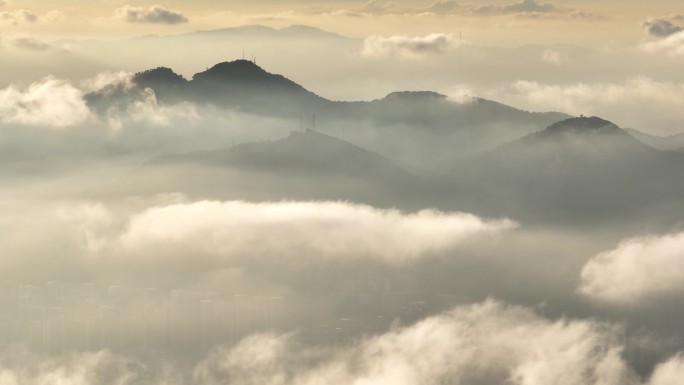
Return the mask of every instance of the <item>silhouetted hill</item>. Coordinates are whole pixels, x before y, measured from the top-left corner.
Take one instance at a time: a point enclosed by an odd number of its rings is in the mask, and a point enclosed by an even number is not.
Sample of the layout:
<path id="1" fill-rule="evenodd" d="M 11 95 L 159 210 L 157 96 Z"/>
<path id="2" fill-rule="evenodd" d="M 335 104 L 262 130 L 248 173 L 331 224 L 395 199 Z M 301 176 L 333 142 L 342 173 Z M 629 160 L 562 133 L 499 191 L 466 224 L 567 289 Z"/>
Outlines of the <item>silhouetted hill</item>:
<path id="1" fill-rule="evenodd" d="M 133 79 L 137 84 L 143 87 L 153 87 L 159 85 L 181 87 L 187 84 L 187 80 L 183 77 L 175 73 L 172 69 L 165 67 L 158 67 L 158 68 L 136 73 Z"/>
<path id="2" fill-rule="evenodd" d="M 292 132 L 288 137 L 277 140 L 241 144 L 229 149 L 202 151 L 156 157 L 145 168 L 163 168 L 168 171 L 165 183 L 173 183 L 173 180 L 183 181 L 181 186 L 191 185 L 193 189 L 201 192 L 210 191 L 218 196 L 225 197 L 239 185 L 242 193 L 257 199 L 327 199 L 356 201 L 392 207 L 399 205 L 405 207 L 423 199 L 424 184 L 420 178 L 400 168 L 384 157 L 339 139 L 311 130 L 304 132 Z"/>
<path id="3" fill-rule="evenodd" d="M 205 71 L 194 75 L 189 85 L 192 95 L 195 100 L 222 106 L 236 106 L 245 110 L 263 113 L 270 111 L 274 113 L 291 113 L 302 109 L 309 105 L 313 106 L 327 101 L 305 89 L 298 84 L 280 75 L 269 73 L 251 61 L 245 60 L 236 60 L 236 61 L 220 63 Z"/>
<path id="4" fill-rule="evenodd" d="M 652 209 L 675 201 L 684 191 L 684 157 L 674 153 L 658 151 L 640 142 L 614 124 L 596 117 L 582 117 L 568 119 L 557 123 L 540 132 L 532 134 L 488 152 L 471 158 L 455 167 L 452 177 L 458 180 L 457 184 L 478 199 L 491 202 L 491 205 L 510 210 L 513 215 L 534 215 L 542 217 L 580 218 L 584 220 L 600 218 L 606 219 Z"/>
<path id="5" fill-rule="evenodd" d="M 502 147 L 499 151 L 515 151 L 524 146 L 533 146 L 539 149 L 551 150 L 556 157 L 563 155 L 582 157 L 585 161 L 598 162 L 614 161 L 623 162 L 643 161 L 647 158 L 658 158 L 662 155 L 650 147 L 642 143 L 613 123 L 597 117 L 580 117 L 563 120 L 552 125 L 540 132 L 533 134 L 518 141 Z"/>
<path id="6" fill-rule="evenodd" d="M 140 88 L 150 88 L 154 90 L 158 100 L 170 103 L 178 102 L 184 100 L 183 94 L 187 86 L 188 82 L 183 76 L 175 73 L 172 69 L 165 67 L 158 67 L 158 68 L 136 73 L 132 79 Z"/>
<path id="7" fill-rule="evenodd" d="M 596 117 L 581 117 L 577 118 L 573 118 L 560 121 L 546 128 L 541 134 L 545 136 L 552 135 L 565 135 L 578 134 L 580 135 L 598 133 L 618 133 L 621 131 L 619 127 L 609 121 Z"/>
<path id="8" fill-rule="evenodd" d="M 226 167 L 270 173 L 287 173 L 301 175 L 345 176 L 359 178 L 386 178 L 407 177 L 409 174 L 392 163 L 388 159 L 337 138 L 311 130 L 304 132 L 293 132 L 286 138 L 272 141 L 245 143 L 226 150 L 204 151 L 160 157 L 154 160 L 153 164 L 186 163 L 193 163 L 218 167 Z"/>
<path id="9" fill-rule="evenodd" d="M 666 151 L 673 151 L 684 152 L 684 133 L 677 134 L 666 136 L 660 136 L 648 134 L 634 129 L 626 129 L 627 132 L 643 143 L 648 145 L 656 149 Z"/>
<path id="10" fill-rule="evenodd" d="M 516 109 L 496 102 L 478 98 L 455 100 L 434 92 L 394 92 L 378 100 L 354 102 L 337 102 L 323 98 L 284 76 L 268 72 L 252 61 L 238 60 L 230 62 L 223 62 L 195 75 L 188 81 L 168 68 L 160 68 L 139 73 L 134 79 L 138 87 L 137 96 L 145 87 L 154 90 L 160 103 L 172 104 L 182 101 L 211 105 L 252 114 L 290 119 L 299 123 L 301 117 L 308 119 L 315 113 L 320 130 L 338 135 L 343 133 L 345 139 L 388 157 L 403 167 L 416 171 L 432 173 L 466 155 L 493 148 L 501 144 L 540 130 L 569 116 L 561 113 L 533 113 Z M 95 92 L 86 98 L 101 111 L 106 111 L 106 99 L 117 100 L 110 92 Z"/>
<path id="11" fill-rule="evenodd" d="M 195 74 L 189 82 L 168 68 L 160 68 L 139 73 L 134 79 L 140 87 L 166 90 L 175 89 L 189 101 L 202 102 L 229 108 L 235 108 L 278 116 L 295 117 L 319 113 L 321 119 L 375 120 L 386 123 L 411 117 L 417 121 L 437 121 L 441 126 L 446 123 L 438 119 L 451 119 L 451 123 L 478 123 L 497 121 L 535 123 L 544 122 L 544 127 L 569 115 L 558 113 L 531 113 L 480 98 L 456 102 L 441 94 L 428 91 L 394 92 L 381 99 L 368 102 L 335 102 L 321 97 L 282 75 L 269 73 L 251 60 L 237 60 L 218 64 L 202 72 Z"/>
<path id="12" fill-rule="evenodd" d="M 553 123 L 570 116 L 560 113 L 533 113 L 517 109 L 489 100 L 478 98 L 469 98 L 461 100 L 453 100 L 446 96 L 432 92 L 395 92 L 384 98 L 364 103 L 353 103 L 347 110 L 347 115 L 356 117 L 360 122 L 369 121 L 376 123 L 369 134 L 347 130 L 349 140 L 363 145 L 394 160 L 404 167 L 423 173 L 438 173 L 460 159 L 476 153 L 489 150 L 502 144 L 541 130 Z"/>
<path id="13" fill-rule="evenodd" d="M 521 130 L 525 134 L 540 130 L 551 124 L 560 120 L 567 119 L 569 115 L 561 113 L 533 113 L 521 110 L 496 102 L 480 98 L 468 98 L 461 100 L 452 100 L 448 96 L 428 91 L 409 91 L 389 93 L 386 97 L 367 103 L 371 114 L 380 112 L 382 116 L 391 121 L 418 122 L 428 119 L 436 121 L 440 120 L 465 125 L 481 125 L 496 122 L 519 123 L 536 125 L 543 120 L 544 125 L 535 130 L 527 127 Z"/>

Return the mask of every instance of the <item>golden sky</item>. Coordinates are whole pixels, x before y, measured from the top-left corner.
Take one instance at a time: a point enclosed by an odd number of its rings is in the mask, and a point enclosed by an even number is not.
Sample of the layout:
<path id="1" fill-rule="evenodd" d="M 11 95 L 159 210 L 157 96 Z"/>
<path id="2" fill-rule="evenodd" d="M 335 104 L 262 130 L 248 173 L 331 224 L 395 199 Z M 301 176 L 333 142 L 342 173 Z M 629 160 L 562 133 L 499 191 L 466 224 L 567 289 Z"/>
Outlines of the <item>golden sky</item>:
<path id="1" fill-rule="evenodd" d="M 684 7 L 680 1 L 547 1 L 519 0 L 457 1 L 448 0 L 412 1 L 242 1 L 219 0 L 185 1 L 174 0 L 163 2 L 113 0 L 86 1 L 82 0 L 51 1 L 42 0 L 5 0 L 0 9 L 0 27 L 3 31 L 30 34 L 44 39 L 69 38 L 87 39 L 91 38 L 112 39 L 149 34 L 171 34 L 252 24 L 281 27 L 293 24 L 306 24 L 353 37 L 362 37 L 372 34 L 400 34 L 417 35 L 433 33 L 464 33 L 472 40 L 488 44 L 511 45 L 534 43 L 567 43 L 599 45 L 628 44 L 641 37 L 640 23 L 644 18 L 684 13 Z"/>
<path id="2" fill-rule="evenodd" d="M 335 100 L 371 100 L 398 90 L 430 90 L 456 97 L 473 94 L 525 109 L 601 115 L 629 127 L 647 127 L 656 115 L 660 132 L 680 132 L 683 117 L 681 106 L 684 101 L 684 2 L 680 0 L 635 1 L 543 0 L 448 0 L 246 1 L 242 0 L 154 1 L 114 0 L 0 0 L 0 88 L 12 85 L 24 87 L 48 75 L 82 85 L 104 73 L 133 72 L 160 66 L 171 67 L 186 78 L 216 63 L 254 55 L 267 71 L 283 74 L 316 93 Z M 307 25 L 344 36 L 329 41 L 321 31 L 310 30 L 300 35 L 275 30 L 293 25 Z M 240 28 L 213 34 L 191 34 L 196 31 L 221 29 L 259 24 L 276 29 Z"/>

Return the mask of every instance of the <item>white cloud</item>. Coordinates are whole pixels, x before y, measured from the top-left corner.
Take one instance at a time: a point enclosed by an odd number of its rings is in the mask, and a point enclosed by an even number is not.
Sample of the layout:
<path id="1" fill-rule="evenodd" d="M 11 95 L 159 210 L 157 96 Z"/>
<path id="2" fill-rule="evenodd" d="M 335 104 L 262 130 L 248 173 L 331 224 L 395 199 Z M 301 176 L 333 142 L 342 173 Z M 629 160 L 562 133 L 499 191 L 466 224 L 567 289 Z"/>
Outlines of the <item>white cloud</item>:
<path id="1" fill-rule="evenodd" d="M 607 83 L 546 84 L 535 81 L 519 81 L 503 86 L 478 90 L 479 96 L 499 101 L 503 103 L 532 111 L 557 111 L 575 115 L 597 115 L 612 121 L 626 128 L 636 128 L 652 133 L 669 134 L 679 132 L 684 128 L 681 123 L 684 119 L 684 111 L 681 107 L 684 103 L 684 84 L 680 83 L 660 81 L 645 77 L 630 78 L 622 82 Z"/>
<path id="2" fill-rule="evenodd" d="M 342 384 L 376 385 L 451 384 L 475 385 L 494 384 L 533 385 L 678 385 L 684 373 L 684 357 L 677 355 L 656 366 L 649 379 L 641 380 L 622 358 L 621 330 L 614 326 L 586 320 L 548 320 L 538 316 L 527 308 L 510 306 L 490 300 L 480 304 L 458 307 L 442 314 L 430 317 L 410 326 L 393 328 L 381 335 L 365 337 L 357 342 L 336 347 L 324 346 L 314 348 L 299 344 L 297 334 L 257 334 L 246 337 L 234 347 L 218 347 L 195 365 L 176 365 L 162 355 L 153 363 L 132 356 L 118 355 L 108 351 L 61 355 L 51 358 L 17 350 L 6 352 L 1 356 L 0 383 L 8 385 L 31 384 L 97 385 L 111 384 L 130 385 L 143 383 L 176 384 L 216 385 L 229 383 L 236 385 L 297 385 Z"/>
<path id="3" fill-rule="evenodd" d="M 362 54 L 368 56 L 382 56 L 399 55 L 413 57 L 428 54 L 435 54 L 444 53 L 455 47 L 455 42 L 452 35 L 436 33 L 421 37 L 397 36 L 384 37 L 374 35 L 365 39 Z"/>
<path id="4" fill-rule="evenodd" d="M 28 35 L 22 34 L 7 34 L 2 36 L 2 40 L 5 44 L 16 48 L 33 51 L 46 51 L 51 49 L 53 47 L 47 43 Z"/>
<path id="5" fill-rule="evenodd" d="M 129 94 L 132 98 L 129 103 L 122 108 L 113 107 L 108 109 L 105 119 L 108 126 L 117 131 L 128 125 L 141 123 L 156 126 L 169 126 L 182 120 L 189 121 L 201 119 L 194 104 L 187 102 L 179 103 L 171 106 L 161 105 L 158 103 L 155 92 L 149 88 L 141 90 L 134 90 Z"/>
<path id="6" fill-rule="evenodd" d="M 593 299 L 620 304 L 636 303 L 655 296 L 684 295 L 684 233 L 669 235 L 637 238 L 625 240 L 614 249 L 600 254 L 589 261 L 582 270 L 579 292 Z"/>
<path id="7" fill-rule="evenodd" d="M 13 86 L 0 90 L 0 121 L 13 124 L 51 127 L 65 127 L 77 125 L 91 119 L 91 113 L 85 102 L 81 91 L 65 81 L 49 77 L 39 82 L 34 83 L 24 90 Z"/>
<path id="8" fill-rule="evenodd" d="M 202 201 L 193 203 L 155 206 L 125 218 L 126 230 L 117 234 L 111 234 L 107 242 L 118 252 L 137 258 L 148 258 L 152 256 L 188 258 L 232 262 L 243 260 L 279 260 L 290 259 L 302 263 L 319 262 L 371 260 L 383 261 L 390 264 L 405 264 L 423 257 L 452 250 L 468 241 L 513 228 L 515 224 L 509 221 L 485 221 L 472 215 L 460 213 L 445 213 L 429 210 L 409 214 L 340 202 L 301 202 L 251 203 L 240 201 Z M 85 216 L 83 225 L 76 225 L 80 229 L 92 229 L 92 216 Z M 91 230 L 82 236 L 89 239 L 88 244 L 101 245 L 103 241 L 93 239 Z"/>
<path id="9" fill-rule="evenodd" d="M 684 377 L 684 356 L 678 355 L 657 366 L 647 385 L 678 385 Z"/>
<path id="10" fill-rule="evenodd" d="M 670 56 L 684 56 L 684 31 L 672 34 L 662 39 L 646 43 L 641 46 L 645 51 L 653 53 L 662 53 L 666 54 Z"/>
<path id="11" fill-rule="evenodd" d="M 74 207 L 62 208 L 57 211 L 57 215 L 61 220 L 69 223 L 75 226 L 76 232 L 80 237 L 81 244 L 85 246 L 86 250 L 91 253 L 100 251 L 104 246 L 106 241 L 107 233 L 111 232 L 111 228 L 115 221 L 114 215 L 101 203 L 84 203 Z"/>
<path id="12" fill-rule="evenodd" d="M 232 350 L 220 349 L 195 368 L 194 379 L 196 383 L 210 385 L 222 383 L 228 378 L 231 384 L 281 384 L 302 385 L 325 384 L 395 384 L 399 385 L 452 383 L 457 384 L 498 384 L 541 385 L 552 384 L 575 385 L 635 385 L 640 382 L 620 357 L 621 347 L 617 340 L 617 329 L 589 321 L 548 321 L 523 308 L 505 306 L 492 300 L 481 304 L 457 308 L 444 314 L 428 318 L 410 327 L 396 328 L 380 336 L 368 338 L 359 343 L 346 348 L 311 351 L 303 350 L 292 343 L 292 337 L 278 337 L 270 335 L 251 336 Z"/>
<path id="13" fill-rule="evenodd" d="M 26 22 L 32 23 L 38 21 L 38 16 L 34 13 L 28 10 L 20 9 L 22 10 L 8 11 L 4 11 L 0 12 L 0 22 L 8 23 L 14 25 L 18 25 L 19 23 Z"/>
<path id="14" fill-rule="evenodd" d="M 130 385 L 149 382 L 162 384 L 179 384 L 171 376 L 161 370 L 157 373 L 153 373 L 137 360 L 106 351 L 65 354 L 59 357 L 50 358 L 25 351 L 14 351 L 5 354 L 12 358 L 0 357 L 0 362 L 5 361 L 0 367 L 0 385 L 48 385 L 102 385 L 109 384 Z"/>
<path id="15" fill-rule="evenodd" d="M 129 72 L 120 71 L 118 72 L 102 72 L 91 78 L 84 80 L 81 85 L 85 90 L 87 92 L 95 92 L 100 91 L 106 93 L 115 89 L 123 89 L 124 91 L 128 91 L 135 87 L 133 80 L 134 74 Z"/>
<path id="16" fill-rule="evenodd" d="M 129 125 L 145 124 L 155 126 L 168 126 L 174 123 L 199 120 L 200 116 L 195 105 L 188 102 L 177 103 L 171 106 L 162 105 L 158 103 L 155 92 L 150 88 L 142 89 L 138 88 L 133 80 L 134 74 L 127 72 L 121 71 L 119 72 L 104 72 L 82 82 L 81 86 L 88 92 L 94 92 L 106 98 L 111 98 L 112 100 L 123 99 L 123 103 L 115 102 L 109 105 L 102 117 L 105 123 L 111 128 L 118 131 Z"/>
<path id="17" fill-rule="evenodd" d="M 155 5 L 147 9 L 127 5 L 119 8 L 115 11 L 115 17 L 126 22 L 137 23 L 169 24 L 171 25 L 185 23 L 189 21 L 188 18 L 181 13 L 167 8 L 161 5 Z"/>

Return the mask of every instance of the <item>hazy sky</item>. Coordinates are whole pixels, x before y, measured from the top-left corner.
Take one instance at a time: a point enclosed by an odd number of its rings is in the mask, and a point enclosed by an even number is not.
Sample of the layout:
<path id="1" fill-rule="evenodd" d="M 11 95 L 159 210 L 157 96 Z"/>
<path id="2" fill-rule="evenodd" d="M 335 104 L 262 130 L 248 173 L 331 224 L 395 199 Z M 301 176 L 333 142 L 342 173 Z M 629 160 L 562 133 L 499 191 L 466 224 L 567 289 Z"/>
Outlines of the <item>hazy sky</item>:
<path id="1" fill-rule="evenodd" d="M 483 97 L 531 111 L 557 111 L 573 114 L 600 115 L 624 127 L 634 127 L 651 133 L 670 134 L 683 131 L 681 105 L 684 99 L 684 6 L 681 1 L 492 0 L 478 1 L 435 0 L 305 1 L 241 1 L 215 0 L 185 1 L 72 0 L 62 1 L 32 0 L 0 0 L 0 89 L 14 84 L 22 88 L 49 75 L 79 84 L 104 72 L 134 72 L 159 66 L 170 67 L 187 78 L 216 63 L 239 58 L 244 50 L 248 56 L 255 55 L 266 70 L 284 75 L 319 95 L 336 100 L 372 100 L 397 90 L 431 90 L 455 97 L 466 95 Z M 278 29 L 294 25 L 313 26 L 351 39 L 328 41 L 314 35 L 284 37 L 257 33 L 212 39 L 202 35 L 183 36 L 193 32 L 259 24 Z M 151 40 L 150 36 L 182 36 L 177 40 Z"/>
<path id="2" fill-rule="evenodd" d="M 68 36 L 81 38 L 102 37 L 112 38 L 147 33 L 165 34 L 254 23 L 276 26 L 304 23 L 340 33 L 359 37 L 372 33 L 394 34 L 403 33 L 455 32 L 464 31 L 469 38 L 494 44 L 542 42 L 627 43 L 640 37 L 639 23 L 646 17 L 672 14 L 682 10 L 681 2 L 673 0 L 643 1 L 554 1 L 516 0 L 458 1 L 448 0 L 404 1 L 244 1 L 212 0 L 188 1 L 172 0 L 163 2 L 112 0 L 87 1 L 81 0 L 54 1 L 40 0 L 4 0 L 0 18 L 3 30 L 30 33 L 46 37 Z M 157 5 L 163 8 L 150 12 L 150 8 Z"/>
<path id="3" fill-rule="evenodd" d="M 0 385 L 209 385 L 414 384 L 503 385 L 674 385 L 684 379 L 684 137 L 657 138 L 684 131 L 684 0 L 266 0 L 0 0 Z M 193 81 L 184 82 L 165 69 L 135 74 L 164 66 Z M 296 82 L 320 98 L 254 66 Z M 610 123 L 645 132 L 633 136 Z"/>

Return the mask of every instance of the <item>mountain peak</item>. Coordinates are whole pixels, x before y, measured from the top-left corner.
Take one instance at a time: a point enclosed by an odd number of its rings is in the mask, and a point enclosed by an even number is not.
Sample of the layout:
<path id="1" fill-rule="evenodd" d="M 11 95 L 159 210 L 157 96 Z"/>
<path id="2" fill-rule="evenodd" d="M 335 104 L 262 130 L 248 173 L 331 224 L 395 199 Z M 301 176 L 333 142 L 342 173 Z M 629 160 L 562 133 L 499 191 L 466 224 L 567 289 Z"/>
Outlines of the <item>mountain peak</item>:
<path id="1" fill-rule="evenodd" d="M 400 91 L 396 92 L 392 92 L 382 99 L 388 101 L 393 100 L 397 100 L 414 101 L 421 100 L 446 99 L 447 96 L 440 94 L 436 92 L 428 91 Z"/>
<path id="2" fill-rule="evenodd" d="M 146 86 L 149 84 L 165 84 L 169 85 L 186 83 L 187 81 L 184 77 L 174 72 L 171 68 L 165 67 L 158 67 L 156 68 L 136 73 L 134 77 L 134 81 L 141 86 Z"/>
<path id="3" fill-rule="evenodd" d="M 589 117 L 582 116 L 567 119 L 556 123 L 547 128 L 544 132 L 548 134 L 560 134 L 569 133 L 573 134 L 596 133 L 614 133 L 622 131 L 618 126 L 611 122 L 595 116 Z"/>
<path id="4" fill-rule="evenodd" d="M 254 62 L 249 60 L 240 59 L 240 60 L 219 63 L 208 69 L 193 76 L 193 80 L 198 80 L 222 78 L 241 79 L 245 80 L 259 78 L 268 73 Z"/>

